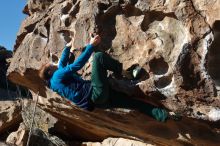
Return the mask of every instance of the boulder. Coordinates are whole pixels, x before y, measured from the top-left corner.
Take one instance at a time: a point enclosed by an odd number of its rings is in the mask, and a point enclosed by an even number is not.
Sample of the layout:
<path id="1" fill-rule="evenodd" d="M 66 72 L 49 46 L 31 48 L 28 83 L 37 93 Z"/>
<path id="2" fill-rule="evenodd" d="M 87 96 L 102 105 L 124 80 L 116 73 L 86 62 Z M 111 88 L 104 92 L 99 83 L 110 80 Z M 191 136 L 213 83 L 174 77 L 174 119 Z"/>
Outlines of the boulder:
<path id="1" fill-rule="evenodd" d="M 220 2 L 218 1 L 212 0 L 206 1 L 208 0 L 192 0 L 193 3 L 196 10 L 199 11 L 199 12 L 202 16 L 206 18 L 206 21 L 210 24 L 208 25 L 213 26 L 216 20 L 220 20 L 220 16 L 219 14 L 220 10 L 219 8 Z"/>
<path id="2" fill-rule="evenodd" d="M 159 122 L 152 118 L 148 116 L 144 113 L 144 108 L 148 106 L 142 102 L 138 101 L 129 101 L 135 107 L 143 107 L 142 112 L 138 112 L 135 108 L 132 109 L 128 108 L 113 108 L 101 109 L 97 108 L 92 112 L 84 111 L 76 107 L 72 104 L 58 96 L 54 95 L 54 96 L 48 99 L 49 100 L 44 100 L 44 104 L 39 103 L 39 107 L 40 107 L 48 113 L 58 119 L 54 130 L 69 139 L 78 139 L 81 141 L 102 141 L 107 138 L 112 137 L 131 139 L 140 141 L 144 141 L 146 144 L 159 145 L 176 145 L 187 144 L 198 145 L 202 144 L 207 145 L 215 145 L 219 143 L 220 138 L 219 129 L 219 123 L 214 123 L 212 124 L 197 120 L 185 117 L 181 121 L 167 120 L 165 123 Z M 201 130 L 203 132 L 197 132 Z"/>
<path id="3" fill-rule="evenodd" d="M 21 112 L 21 102 L 19 101 L 1 101 L 0 104 L 0 135 L 4 135 L 7 131 L 10 131 L 10 129 L 15 127 L 22 121 Z"/>
<path id="4" fill-rule="evenodd" d="M 27 129 L 26 129 L 24 124 L 22 123 L 21 123 L 17 131 L 10 133 L 6 140 L 6 141 L 7 144 L 11 144 L 19 146 L 25 146 L 28 138 L 28 133 Z"/>
<path id="5" fill-rule="evenodd" d="M 22 122 L 17 130 L 17 131 L 11 133 L 7 138 L 6 143 L 15 145 L 20 146 L 26 146 L 29 138 L 29 145 L 32 146 L 39 146 L 43 145 L 52 146 L 64 146 L 66 145 L 64 141 L 63 141 L 57 137 L 50 134 L 49 133 L 50 128 L 54 128 L 57 121 L 57 119 L 45 112 L 37 106 L 35 106 L 37 102 L 33 102 L 30 100 L 23 100 L 22 109 L 21 116 L 22 114 Z"/>
<path id="6" fill-rule="evenodd" d="M 27 145 L 27 141 L 29 138 L 29 146 L 40 146 L 44 145 L 49 146 L 66 146 L 65 142 L 62 141 L 62 140 L 55 136 L 50 136 L 46 133 L 42 131 L 43 130 L 37 128 L 33 128 L 31 134 L 30 138 L 28 137 L 29 131 L 24 129 L 27 129 L 23 126 L 25 125 L 20 125 L 19 129 L 15 132 L 11 133 L 8 137 L 6 141 L 6 143 L 11 144 L 18 146 L 25 146 Z"/>
<path id="7" fill-rule="evenodd" d="M 30 129 L 30 127 L 36 128 L 48 133 L 49 129 L 53 127 L 54 127 L 54 125 L 57 121 L 57 119 L 52 116 L 41 109 L 37 106 L 35 106 L 36 102 L 32 102 L 31 100 L 27 100 L 23 102 L 22 113 L 21 112 L 22 116 L 23 122 L 26 128 Z M 33 117 L 34 119 L 33 125 L 32 123 Z"/>
<path id="8" fill-rule="evenodd" d="M 79 109 L 73 105 L 69 105 L 67 101 L 54 93 L 44 85 L 44 82 L 38 77 L 38 72 L 42 65 L 48 62 L 57 62 L 66 43 L 72 37 L 74 41 L 74 47 L 79 48 L 85 46 L 88 41 L 90 33 L 97 33 L 101 35 L 102 41 L 97 50 L 105 52 L 113 57 L 123 63 L 123 68 L 128 70 L 140 65 L 144 72 L 137 80 L 140 92 L 144 94 L 142 101 L 148 102 L 150 98 L 155 98 L 159 96 L 165 98 L 159 102 L 166 108 L 179 113 L 187 117 L 213 121 L 219 121 L 220 102 L 219 93 L 220 90 L 218 82 L 220 78 L 218 66 L 219 60 L 218 42 L 219 42 L 219 1 L 213 0 L 169 0 L 171 1 L 159 0 L 152 1 L 148 0 L 95 0 L 91 1 L 87 0 L 29 0 L 23 11 L 28 15 L 21 25 L 14 48 L 14 55 L 7 73 L 9 79 L 13 82 L 26 87 L 31 90 L 34 99 L 38 98 L 37 94 L 39 93 L 39 106 L 59 120 L 64 126 L 59 127 L 62 132 L 68 136 L 73 136 L 86 141 L 101 141 L 110 136 L 115 137 L 138 138 L 152 144 L 164 145 L 197 144 L 214 145 L 219 142 L 219 134 L 212 129 L 209 124 L 187 118 L 180 123 L 168 120 L 166 124 L 162 123 L 158 123 L 147 116 L 140 109 L 136 110 L 141 106 L 148 108 L 143 102 L 135 101 L 129 103 L 135 103 L 136 107 L 125 109 L 129 101 L 126 99 L 121 107 L 106 109 L 97 109 L 93 112 L 89 112 Z M 79 73 L 86 79 L 90 79 L 91 69 L 90 60 Z M 77 57 L 81 51 L 75 51 L 74 55 Z M 126 115 L 120 111 L 129 111 Z M 203 132 L 198 133 L 199 129 L 203 129 Z M 216 129 L 220 128 L 214 124 Z"/>
<path id="9" fill-rule="evenodd" d="M 190 119 L 185 117 L 180 121 L 169 120 L 164 123 L 159 122 L 146 115 L 145 113 L 141 113 L 134 109 L 118 108 L 96 109 L 92 112 L 84 111 L 76 107 L 72 104 L 56 95 L 54 95 L 50 98 L 46 98 L 38 97 L 38 103 L 27 100 L 22 101 L 22 120 L 12 123 L 2 123 L 3 128 L 1 129 L 1 133 L 9 129 L 14 125 L 19 124 L 23 119 L 23 123 L 20 126 L 17 131 L 13 132 L 8 136 L 7 141 L 8 144 L 13 144 L 21 146 L 26 144 L 29 134 L 30 127 L 32 127 L 32 131 L 30 137 L 30 144 L 36 143 L 37 140 L 42 145 L 48 144 L 55 145 L 65 145 L 66 142 L 69 146 L 75 141 L 102 141 L 107 138 L 110 137 L 126 138 L 126 144 L 129 144 L 133 140 L 142 141 L 147 144 L 156 145 L 175 145 L 188 144 L 197 145 L 195 144 L 215 145 L 220 142 L 219 128 L 219 123 L 211 124 L 196 120 Z M 134 107 L 138 106 L 145 107 L 144 103 L 139 101 L 131 101 L 131 103 Z M 65 138 L 65 142 L 59 138 L 59 137 Z M 12 109 L 8 108 L 8 113 Z M 14 114 L 11 118 L 16 118 Z M 115 142 L 116 139 L 109 141 Z M 31 125 L 34 116 L 34 121 Z M 36 104 L 36 110 L 34 111 Z"/>
<path id="10" fill-rule="evenodd" d="M 109 1 L 101 0 L 91 1 L 65 0 L 53 1 L 49 0 L 45 1 L 41 1 L 29 0 L 25 8 L 25 12 L 29 15 L 22 24 L 18 35 L 14 50 L 14 56 L 8 72 L 8 77 L 14 82 L 29 88 L 36 93 L 39 91 L 41 96 L 46 96 L 48 91 L 38 76 L 38 71 L 43 64 L 50 61 L 57 62 L 59 57 L 66 42 L 73 36 L 75 47 L 83 47 L 88 41 L 89 33 L 100 33 L 103 38 L 98 50 L 105 51 L 124 64 L 124 69 L 128 69 L 137 65 L 142 67 L 145 72 L 138 80 L 141 91 L 147 96 L 153 96 L 158 93 L 167 98 L 161 103 L 166 107 L 171 110 L 180 112 L 192 117 L 203 118 L 202 116 L 194 116 L 193 112 L 198 106 L 215 105 L 214 108 L 219 109 L 219 98 L 212 98 L 218 96 L 218 77 L 216 80 L 217 71 L 213 71 L 211 67 L 218 62 L 213 63 L 210 49 L 211 45 L 215 38 L 214 35 L 215 31 L 211 29 L 216 21 L 217 23 L 219 18 L 217 11 L 219 6 L 219 2 L 213 0 L 208 2 L 204 0 L 202 2 L 194 0 L 182 1 L 184 0 L 164 2 L 166 1 L 145 1 L 141 0 L 133 1 Z M 80 72 L 84 78 L 89 79 L 91 70 L 89 63 Z M 75 52 L 76 57 L 80 52 Z M 206 111 L 205 116 L 209 115 Z"/>
<path id="11" fill-rule="evenodd" d="M 7 144 L 3 142 L 0 142 L 0 145 L 3 146 L 12 146 L 14 145 Z"/>

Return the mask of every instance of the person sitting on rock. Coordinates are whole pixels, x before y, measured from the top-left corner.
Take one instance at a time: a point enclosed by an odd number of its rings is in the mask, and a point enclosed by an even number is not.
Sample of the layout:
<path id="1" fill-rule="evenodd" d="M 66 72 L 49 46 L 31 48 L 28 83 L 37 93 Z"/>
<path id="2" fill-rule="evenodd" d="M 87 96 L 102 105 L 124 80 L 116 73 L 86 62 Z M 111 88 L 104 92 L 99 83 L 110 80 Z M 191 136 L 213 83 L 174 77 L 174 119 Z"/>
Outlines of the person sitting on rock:
<path id="1" fill-rule="evenodd" d="M 91 81 L 87 81 L 82 79 L 77 73 L 86 63 L 89 59 L 93 52 L 95 47 L 102 41 L 99 35 L 94 36 L 96 37 L 90 39 L 90 43 L 87 45 L 85 49 L 77 59 L 72 63 L 68 65 L 70 51 L 72 46 L 72 41 L 65 46 L 58 64 L 58 66 L 51 64 L 53 63 L 48 63 L 42 66 L 40 70 L 39 75 L 42 79 L 48 82 L 48 86 L 54 91 L 63 97 L 67 98 L 71 101 L 77 106 L 83 109 L 90 110 L 92 109 L 94 105 L 98 105 L 107 103 L 109 99 L 110 85 L 108 81 L 107 74 L 107 70 L 111 71 L 117 75 L 129 76 L 128 71 L 123 71 L 122 63 L 112 58 L 108 55 L 104 53 L 100 52 L 94 53 L 92 67 L 91 77 Z M 160 121 L 165 121 L 168 115 L 166 111 L 160 108 L 152 109 L 152 116 Z"/>

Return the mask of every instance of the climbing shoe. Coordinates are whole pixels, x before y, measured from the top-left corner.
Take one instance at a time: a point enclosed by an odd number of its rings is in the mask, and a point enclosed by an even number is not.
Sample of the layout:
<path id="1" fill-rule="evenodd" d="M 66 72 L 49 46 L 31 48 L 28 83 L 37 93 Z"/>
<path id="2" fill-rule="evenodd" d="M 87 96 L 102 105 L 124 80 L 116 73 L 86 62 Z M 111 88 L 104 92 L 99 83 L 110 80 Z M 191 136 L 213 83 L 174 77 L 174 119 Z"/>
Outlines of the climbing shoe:
<path id="1" fill-rule="evenodd" d="M 133 78 L 136 78 L 134 79 L 138 78 L 141 72 L 142 68 L 140 66 L 136 66 L 132 71 Z"/>
<path id="2" fill-rule="evenodd" d="M 123 70 L 122 72 L 122 76 L 130 80 L 137 79 L 139 76 L 141 72 L 142 68 L 138 66 L 137 65 L 134 69 L 130 70 Z"/>

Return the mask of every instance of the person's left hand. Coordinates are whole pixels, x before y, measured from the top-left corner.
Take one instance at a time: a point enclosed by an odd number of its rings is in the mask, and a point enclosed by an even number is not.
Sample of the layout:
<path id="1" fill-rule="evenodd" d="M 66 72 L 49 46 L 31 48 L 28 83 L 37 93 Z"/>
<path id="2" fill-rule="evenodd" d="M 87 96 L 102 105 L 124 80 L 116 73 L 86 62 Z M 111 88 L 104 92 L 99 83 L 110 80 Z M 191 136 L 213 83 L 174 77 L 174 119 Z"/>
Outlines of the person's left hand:
<path id="1" fill-rule="evenodd" d="M 75 51 L 82 51 L 82 49 L 75 48 L 72 46 L 71 50 L 69 51 L 73 53 Z"/>
<path id="2" fill-rule="evenodd" d="M 70 42 L 66 44 L 66 47 L 72 47 L 72 43 L 73 45 L 72 41 L 72 39 Z"/>
<path id="3" fill-rule="evenodd" d="M 96 46 L 101 42 L 101 37 L 98 35 L 94 36 L 96 37 L 91 37 L 90 42 L 91 45 Z"/>

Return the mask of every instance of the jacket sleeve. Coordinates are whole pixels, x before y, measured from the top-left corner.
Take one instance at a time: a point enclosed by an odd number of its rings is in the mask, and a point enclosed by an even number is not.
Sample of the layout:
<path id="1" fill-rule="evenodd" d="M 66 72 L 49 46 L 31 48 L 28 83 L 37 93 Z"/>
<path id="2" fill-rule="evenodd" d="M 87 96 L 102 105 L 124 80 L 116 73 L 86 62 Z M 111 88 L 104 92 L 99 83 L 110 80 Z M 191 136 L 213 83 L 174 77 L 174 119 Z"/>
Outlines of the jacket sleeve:
<path id="1" fill-rule="evenodd" d="M 71 47 L 67 47 L 65 46 L 61 56 L 58 64 L 58 68 L 64 68 L 67 64 L 69 60 L 70 48 Z"/>
<path id="2" fill-rule="evenodd" d="M 92 53 L 93 53 L 94 47 L 91 45 L 87 45 L 86 48 L 75 61 L 71 64 L 67 65 L 64 67 L 60 69 L 59 68 L 56 74 L 56 75 L 58 78 L 62 78 L 66 75 L 70 73 L 74 73 L 81 69 L 86 63 L 89 59 Z"/>

